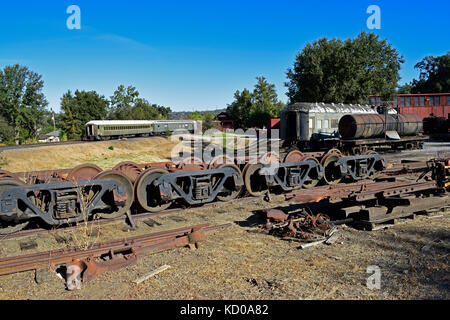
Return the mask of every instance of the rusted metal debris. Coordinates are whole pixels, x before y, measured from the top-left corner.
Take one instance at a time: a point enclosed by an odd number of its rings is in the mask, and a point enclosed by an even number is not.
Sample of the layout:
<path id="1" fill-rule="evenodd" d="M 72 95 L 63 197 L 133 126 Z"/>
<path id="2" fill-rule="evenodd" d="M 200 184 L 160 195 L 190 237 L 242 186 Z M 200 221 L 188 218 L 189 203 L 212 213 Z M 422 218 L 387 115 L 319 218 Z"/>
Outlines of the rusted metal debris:
<path id="1" fill-rule="evenodd" d="M 311 241 L 324 240 L 336 229 L 328 217 L 322 214 L 314 215 L 305 211 L 298 213 L 287 214 L 280 210 L 274 209 L 260 211 L 266 215 L 266 220 L 265 229 L 269 234 L 286 239 L 291 239 Z"/>
<path id="2" fill-rule="evenodd" d="M 154 253 L 177 247 L 183 247 L 198 248 L 206 239 L 205 233 L 216 230 L 226 228 L 231 226 L 231 224 L 227 224 L 215 226 L 210 226 L 205 224 L 139 236 L 121 240 L 116 240 L 94 245 L 86 250 L 79 247 L 25 255 L 0 259 L 0 275 L 4 275 L 26 271 L 45 268 L 54 268 L 59 265 L 67 265 L 67 278 L 76 283 L 78 278 L 85 282 L 90 280 L 99 274 L 131 265 L 136 264 L 139 258 L 145 254 L 150 252 Z M 77 288 L 73 283 L 68 283 L 68 287 Z"/>

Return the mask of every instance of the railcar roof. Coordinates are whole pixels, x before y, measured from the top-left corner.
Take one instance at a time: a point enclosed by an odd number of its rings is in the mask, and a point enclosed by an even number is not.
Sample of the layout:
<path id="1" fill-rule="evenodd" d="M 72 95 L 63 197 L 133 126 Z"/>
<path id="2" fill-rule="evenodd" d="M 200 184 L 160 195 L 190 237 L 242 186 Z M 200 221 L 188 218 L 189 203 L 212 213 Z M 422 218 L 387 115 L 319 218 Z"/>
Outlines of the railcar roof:
<path id="1" fill-rule="evenodd" d="M 191 120 L 95 120 L 87 123 L 86 125 L 141 125 L 145 124 L 164 123 L 193 123 L 197 121 Z"/>
<path id="2" fill-rule="evenodd" d="M 377 114 L 377 111 L 369 105 L 349 104 L 320 103 L 310 103 L 302 102 L 300 103 L 295 103 L 287 107 L 286 110 L 297 110 L 313 112 L 318 113 L 349 113 L 372 114 Z"/>

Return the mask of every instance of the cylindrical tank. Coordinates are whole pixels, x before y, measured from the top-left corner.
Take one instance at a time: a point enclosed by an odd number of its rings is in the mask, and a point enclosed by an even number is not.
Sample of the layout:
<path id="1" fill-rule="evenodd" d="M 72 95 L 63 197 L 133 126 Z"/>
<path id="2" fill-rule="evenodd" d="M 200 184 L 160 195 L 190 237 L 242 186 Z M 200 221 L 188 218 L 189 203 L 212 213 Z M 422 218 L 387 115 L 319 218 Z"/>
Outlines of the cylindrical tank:
<path id="1" fill-rule="evenodd" d="M 406 136 L 418 134 L 422 129 L 422 122 L 420 116 L 413 114 L 386 115 L 372 114 L 360 114 L 358 115 L 346 115 L 341 118 L 339 122 L 339 133 L 343 139 L 363 139 L 380 137 L 384 135 L 386 131 L 397 131 L 400 136 Z"/>

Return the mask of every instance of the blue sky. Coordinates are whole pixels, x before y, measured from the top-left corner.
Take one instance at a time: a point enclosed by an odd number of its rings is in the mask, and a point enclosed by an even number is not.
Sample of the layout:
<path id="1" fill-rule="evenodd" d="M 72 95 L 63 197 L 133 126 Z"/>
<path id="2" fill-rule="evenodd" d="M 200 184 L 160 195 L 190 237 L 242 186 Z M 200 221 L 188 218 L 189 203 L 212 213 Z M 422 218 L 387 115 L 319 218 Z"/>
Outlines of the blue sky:
<path id="1" fill-rule="evenodd" d="M 276 86 L 280 99 L 286 101 L 285 74 L 287 69 L 292 66 L 296 55 L 306 43 L 322 37 L 347 39 L 355 36 L 361 31 L 368 31 L 366 21 L 369 16 L 366 12 L 368 6 L 374 4 L 381 8 L 381 29 L 374 32 L 390 42 L 406 58 L 401 70 L 402 84 L 418 76 L 418 71 L 412 67 L 426 55 L 441 55 L 450 50 L 450 0 L 412 1 L 377 1 L 373 0 L 327 1 L 278 0 L 180 1 L 94 1 L 74 0 L 43 1 L 3 1 L 0 7 L 0 68 L 16 63 L 24 65 L 43 76 L 45 83 L 44 91 L 52 109 L 59 111 L 60 98 L 68 89 L 95 90 L 108 98 L 119 84 L 134 85 L 144 97 L 153 103 L 171 107 L 175 111 L 203 110 L 223 107 L 232 102 L 234 91 L 246 88 L 252 89 L 258 76 L 264 76 Z M 66 27 L 67 7 L 73 4 L 81 8 L 81 30 L 70 30 Z"/>

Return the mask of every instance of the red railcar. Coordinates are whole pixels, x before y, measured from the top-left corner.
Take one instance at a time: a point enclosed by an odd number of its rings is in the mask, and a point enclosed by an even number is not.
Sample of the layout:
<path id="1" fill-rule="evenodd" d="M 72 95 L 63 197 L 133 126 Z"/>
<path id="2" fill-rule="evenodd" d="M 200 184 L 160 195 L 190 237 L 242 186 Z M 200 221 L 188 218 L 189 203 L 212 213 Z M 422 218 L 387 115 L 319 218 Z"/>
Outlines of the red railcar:
<path id="1" fill-rule="evenodd" d="M 398 94 L 393 104 L 393 107 L 397 108 L 400 113 L 405 114 L 418 114 L 422 119 L 433 115 L 437 117 L 441 117 L 450 118 L 450 93 L 428 93 L 426 94 Z M 382 99 L 378 96 L 374 95 L 369 98 L 370 105 L 378 105 L 382 104 Z"/>

